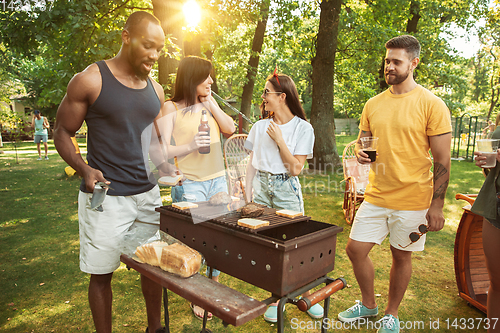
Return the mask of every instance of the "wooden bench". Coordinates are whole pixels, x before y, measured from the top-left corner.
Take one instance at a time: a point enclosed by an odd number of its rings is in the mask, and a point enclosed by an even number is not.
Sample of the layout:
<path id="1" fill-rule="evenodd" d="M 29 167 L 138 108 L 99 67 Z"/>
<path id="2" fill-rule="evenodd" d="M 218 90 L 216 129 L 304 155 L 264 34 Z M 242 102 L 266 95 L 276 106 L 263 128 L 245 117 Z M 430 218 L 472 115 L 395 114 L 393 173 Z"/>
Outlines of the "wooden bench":
<path id="1" fill-rule="evenodd" d="M 126 255 L 122 254 L 120 258 L 123 263 L 162 286 L 164 289 L 164 298 L 165 324 L 169 333 L 168 302 L 166 289 L 170 290 L 180 296 L 197 305 L 221 319 L 226 323 L 236 326 L 241 325 L 264 314 L 267 308 L 266 304 L 241 293 L 224 285 L 218 283 L 198 273 L 188 278 L 184 278 L 176 276 L 161 269 L 150 265 L 138 262 Z M 203 323 L 203 328 L 202 332 L 205 332 L 206 318 Z"/>

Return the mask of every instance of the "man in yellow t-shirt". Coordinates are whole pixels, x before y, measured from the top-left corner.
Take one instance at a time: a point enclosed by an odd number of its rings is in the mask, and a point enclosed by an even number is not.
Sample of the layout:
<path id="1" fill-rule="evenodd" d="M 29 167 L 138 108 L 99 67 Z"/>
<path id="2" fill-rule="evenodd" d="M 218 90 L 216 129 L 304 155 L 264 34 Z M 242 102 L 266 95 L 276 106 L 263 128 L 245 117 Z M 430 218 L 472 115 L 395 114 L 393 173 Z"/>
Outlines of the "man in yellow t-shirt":
<path id="1" fill-rule="evenodd" d="M 425 231 L 440 231 L 444 225 L 443 207 L 450 171 L 451 120 L 449 110 L 441 99 L 415 82 L 413 72 L 419 62 L 420 44 L 416 38 L 404 34 L 386 42 L 385 79 L 390 88 L 367 101 L 362 114 L 358 142 L 356 148 L 359 163 L 371 163 L 369 184 L 365 192 L 365 199 L 357 213 L 346 249 L 362 294 L 362 301 L 338 315 L 343 322 L 352 322 L 362 318 L 378 316 L 374 290 L 374 267 L 368 255 L 375 244 L 380 244 L 390 233 L 390 246 L 393 259 L 390 276 L 389 297 L 384 317 L 378 322 L 379 332 L 399 332 L 398 309 L 411 277 L 411 252 L 424 250 Z M 361 148 L 361 137 L 378 137 L 377 161 L 373 162 Z"/>

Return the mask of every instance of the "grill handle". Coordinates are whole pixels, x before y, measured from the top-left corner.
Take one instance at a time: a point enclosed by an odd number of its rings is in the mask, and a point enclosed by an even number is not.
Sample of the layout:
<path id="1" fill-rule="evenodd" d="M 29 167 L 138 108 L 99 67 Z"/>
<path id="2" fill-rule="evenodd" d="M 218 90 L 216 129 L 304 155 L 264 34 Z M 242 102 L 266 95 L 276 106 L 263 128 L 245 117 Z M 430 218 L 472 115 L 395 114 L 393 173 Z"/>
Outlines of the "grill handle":
<path id="1" fill-rule="evenodd" d="M 336 279 L 336 280 L 306 297 L 302 297 L 297 303 L 297 307 L 304 312 L 310 309 L 314 305 L 319 302 L 329 297 L 334 293 L 346 287 L 348 282 L 343 278 Z"/>

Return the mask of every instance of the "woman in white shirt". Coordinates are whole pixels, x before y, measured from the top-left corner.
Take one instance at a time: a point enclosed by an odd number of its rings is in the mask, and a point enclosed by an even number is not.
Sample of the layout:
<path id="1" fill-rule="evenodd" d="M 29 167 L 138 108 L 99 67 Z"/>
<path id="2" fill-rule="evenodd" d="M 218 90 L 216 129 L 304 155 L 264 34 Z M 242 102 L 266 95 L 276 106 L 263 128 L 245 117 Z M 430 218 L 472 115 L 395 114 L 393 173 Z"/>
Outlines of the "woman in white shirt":
<path id="1" fill-rule="evenodd" d="M 263 119 L 254 124 L 245 143 L 245 147 L 251 151 L 246 174 L 246 198 L 248 202 L 252 201 L 252 193 L 254 202 L 278 209 L 286 209 L 304 212 L 304 208 L 300 182 L 298 176 L 303 168 L 305 161 L 313 156 L 314 136 L 314 131 L 312 127 L 306 120 L 305 114 L 300 102 L 296 87 L 292 79 L 288 75 L 280 74 L 275 73 L 267 78 L 264 91 L 262 95 L 264 111 L 270 112 L 273 116 L 269 119 Z M 264 316 L 265 321 L 277 322 L 277 302 L 269 306 Z M 323 318 L 323 312 L 321 305 L 315 304 L 307 313 L 314 318 Z"/>

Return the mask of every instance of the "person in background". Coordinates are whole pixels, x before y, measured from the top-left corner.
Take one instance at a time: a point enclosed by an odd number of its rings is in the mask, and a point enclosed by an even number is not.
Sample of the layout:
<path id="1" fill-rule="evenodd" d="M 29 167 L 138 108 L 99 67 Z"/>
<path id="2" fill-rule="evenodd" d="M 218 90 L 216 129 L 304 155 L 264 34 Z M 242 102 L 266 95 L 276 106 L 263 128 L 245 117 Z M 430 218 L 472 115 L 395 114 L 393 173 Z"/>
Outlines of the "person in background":
<path id="1" fill-rule="evenodd" d="M 260 120 L 253 125 L 244 146 L 251 151 L 246 173 L 246 201 L 261 204 L 273 208 L 304 212 L 304 206 L 300 182 L 298 176 L 303 168 L 307 158 L 313 158 L 314 132 L 312 126 L 307 122 L 295 84 L 289 76 L 282 74 L 278 74 L 276 69 L 274 73 L 267 78 L 264 91 L 262 95 L 263 103 L 263 114 L 273 115 L 269 118 Z M 278 303 L 274 303 L 269 306 L 264 315 L 264 319 L 269 322 L 277 322 Z M 312 318 L 322 318 L 324 314 L 321 304 L 316 304 L 307 311 Z"/>
<path id="2" fill-rule="evenodd" d="M 426 231 L 441 231 L 445 222 L 443 211 L 444 200 L 449 181 L 451 161 L 450 151 L 451 139 L 451 125 L 450 112 L 442 100 L 415 82 L 413 72 L 419 63 L 420 44 L 414 36 L 404 35 L 393 38 L 386 43 L 385 79 L 390 88 L 367 101 L 361 116 L 360 129 L 356 149 L 358 160 L 361 164 L 371 163 L 369 156 L 359 148 L 363 137 L 378 137 L 378 156 L 371 166 L 368 185 L 365 191 L 364 200 L 355 217 L 346 249 L 362 294 L 362 301 L 337 315 L 340 321 L 354 322 L 362 318 L 378 316 L 374 287 L 375 271 L 369 253 L 376 243 L 380 245 L 389 233 L 392 258 L 387 306 L 383 318 L 378 321 L 381 333 L 399 332 L 398 309 L 410 281 L 412 270 L 412 252 L 424 250 Z M 432 152 L 432 160 L 428 150 Z"/>
<path id="3" fill-rule="evenodd" d="M 211 94 L 211 85 L 213 81 L 210 75 L 212 65 L 210 61 L 194 56 L 188 56 L 181 60 L 178 67 L 174 89 L 174 96 L 165 103 L 164 112 L 165 119 L 161 119 L 165 123 L 162 133 L 169 157 L 173 157 L 179 172 L 183 174 L 182 185 L 172 186 L 172 196 L 173 202 L 185 201 L 192 202 L 208 201 L 212 196 L 220 192 L 228 192 L 220 137 L 220 133 L 229 136 L 236 131 L 233 119 L 221 110 Z M 205 111 L 211 133 L 197 131 Z M 202 319 L 205 311 L 197 305 L 190 304 L 196 318 Z M 220 271 L 214 269 L 212 273 L 212 279 L 218 282 Z M 200 153 L 200 148 L 206 148 L 210 148 L 210 153 Z M 207 317 L 211 320 L 212 314 L 208 312 Z"/>
<path id="4" fill-rule="evenodd" d="M 47 118 L 42 116 L 39 110 L 35 110 L 33 114 L 32 121 L 32 128 L 35 130 L 34 135 L 34 142 L 36 143 L 37 147 L 38 154 L 39 156 L 37 160 L 42 160 L 40 142 L 44 141 L 43 142 L 45 151 L 45 160 L 48 160 L 48 143 L 47 145 L 48 137 L 48 130 L 50 126 Z"/>
<path id="5" fill-rule="evenodd" d="M 482 230 L 483 248 L 486 260 L 486 264 L 490 280 L 490 284 L 487 299 L 487 316 L 492 324 L 488 330 L 489 333 L 496 332 L 500 332 L 500 325 L 498 321 L 500 317 L 500 266 L 498 263 L 498 255 L 500 251 L 500 180 L 499 176 L 500 172 L 500 148 L 496 155 L 497 162 L 496 166 L 490 169 L 485 181 L 471 209 L 474 213 L 484 217 Z M 486 157 L 481 154 L 481 152 L 475 151 L 475 164 L 480 167 L 485 164 Z M 493 132 L 491 138 L 500 140 L 500 128 L 498 125 Z M 497 116 L 497 124 L 500 117 L 500 112 Z M 493 323 L 497 323 L 494 328 Z"/>
<path id="6" fill-rule="evenodd" d="M 498 126 L 498 118 L 497 116 L 497 121 L 494 125 L 493 122 L 490 120 L 488 120 L 488 124 L 482 131 L 482 138 L 491 138 L 492 134 L 497 126 Z"/>
<path id="7" fill-rule="evenodd" d="M 141 141 L 141 135 L 151 138 L 154 134 L 152 129 L 154 121 L 160 118 L 164 99 L 163 88 L 148 75 L 164 48 L 165 36 L 158 19 L 146 12 L 138 11 L 131 14 L 126 22 L 121 35 L 121 49 L 115 57 L 95 63 L 73 77 L 67 88 L 67 92 L 58 109 L 54 137 L 56 148 L 61 156 L 82 178 L 78 200 L 78 210 L 80 237 L 80 269 L 90 275 L 88 298 L 97 333 L 112 333 L 112 293 L 111 282 L 114 272 L 120 265 L 121 244 L 125 235 L 134 228 L 141 228 L 145 234 L 152 235 L 159 229 L 160 214 L 154 209 L 162 205 L 159 187 L 151 182 L 143 156 L 143 145 L 149 145 Z M 141 276 L 141 284 L 146 306 L 148 325 L 145 332 L 166 332 L 161 326 L 161 307 L 162 287 L 145 276 Z M 75 134 L 84 121 L 88 124 L 88 166 L 75 148 Z M 111 185 L 99 210 L 91 209 L 91 198 L 98 182 Z"/>

